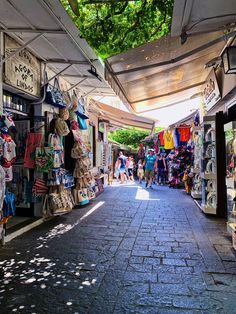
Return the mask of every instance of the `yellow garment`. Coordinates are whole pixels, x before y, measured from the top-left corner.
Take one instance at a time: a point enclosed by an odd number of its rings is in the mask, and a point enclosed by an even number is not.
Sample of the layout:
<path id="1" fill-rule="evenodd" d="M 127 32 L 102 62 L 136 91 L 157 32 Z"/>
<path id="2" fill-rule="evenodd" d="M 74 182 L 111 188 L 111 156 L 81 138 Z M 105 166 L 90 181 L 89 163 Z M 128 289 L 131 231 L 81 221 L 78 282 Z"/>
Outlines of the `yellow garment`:
<path id="1" fill-rule="evenodd" d="M 174 147 L 174 143 L 173 136 L 171 131 L 165 131 L 164 134 L 164 148 L 167 149 L 173 149 Z"/>

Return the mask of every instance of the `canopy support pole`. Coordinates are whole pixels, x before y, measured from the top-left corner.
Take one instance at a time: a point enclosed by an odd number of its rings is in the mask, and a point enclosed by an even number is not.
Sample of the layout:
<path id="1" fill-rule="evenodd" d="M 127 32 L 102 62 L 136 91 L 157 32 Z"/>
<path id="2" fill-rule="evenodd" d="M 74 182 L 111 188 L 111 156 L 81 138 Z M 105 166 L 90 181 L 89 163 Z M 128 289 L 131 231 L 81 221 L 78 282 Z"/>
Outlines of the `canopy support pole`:
<path id="1" fill-rule="evenodd" d="M 42 86 L 43 87 L 44 86 L 54 79 L 73 65 L 69 64 L 69 65 L 57 73 L 52 77 L 45 82 Z"/>
<path id="2" fill-rule="evenodd" d="M 24 49 L 30 44 L 34 41 L 40 37 L 44 35 L 44 33 L 41 33 L 37 35 L 28 41 L 20 47 L 15 50 L 15 52 L 14 52 L 1 60 L 0 64 L 1 66 L 8 60 L 15 56 Z"/>
<path id="3" fill-rule="evenodd" d="M 68 92 L 78 86 L 88 78 L 85 78 L 83 79 L 79 82 L 71 86 L 67 91 Z"/>

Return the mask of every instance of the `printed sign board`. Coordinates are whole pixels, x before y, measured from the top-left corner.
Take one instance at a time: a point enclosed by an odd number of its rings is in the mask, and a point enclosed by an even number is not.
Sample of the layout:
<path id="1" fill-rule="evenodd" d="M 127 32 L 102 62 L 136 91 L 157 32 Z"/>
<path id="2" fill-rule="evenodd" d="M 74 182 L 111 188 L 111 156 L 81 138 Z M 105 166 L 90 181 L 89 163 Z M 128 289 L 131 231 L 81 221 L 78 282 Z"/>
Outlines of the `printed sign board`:
<path id="1" fill-rule="evenodd" d="M 15 55 L 7 60 L 6 59 L 5 66 L 5 71 L 4 82 L 14 87 L 34 96 L 40 96 L 40 63 L 38 59 L 30 52 L 26 49 L 23 49 Z M 14 53 L 15 53 L 18 48 L 21 47 L 15 40 L 6 35 L 5 38 L 5 58 Z"/>
<path id="2" fill-rule="evenodd" d="M 203 100 L 207 113 L 221 98 L 221 97 L 215 73 L 213 68 L 206 80 L 206 82 L 203 86 Z"/>

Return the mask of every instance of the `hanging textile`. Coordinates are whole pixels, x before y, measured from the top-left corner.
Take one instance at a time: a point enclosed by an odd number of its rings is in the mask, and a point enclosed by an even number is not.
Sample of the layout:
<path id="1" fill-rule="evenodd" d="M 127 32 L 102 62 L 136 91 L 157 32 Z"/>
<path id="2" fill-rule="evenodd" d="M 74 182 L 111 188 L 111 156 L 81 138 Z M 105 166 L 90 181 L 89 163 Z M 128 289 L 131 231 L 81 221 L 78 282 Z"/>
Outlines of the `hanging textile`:
<path id="1" fill-rule="evenodd" d="M 178 129 L 180 136 L 180 142 L 182 142 L 187 143 L 190 139 L 190 127 L 179 127 Z"/>
<path id="2" fill-rule="evenodd" d="M 174 145 L 175 147 L 179 147 L 180 145 L 180 134 L 177 128 L 175 128 L 173 132 Z"/>
<path id="3" fill-rule="evenodd" d="M 158 138 L 159 142 L 159 146 L 164 146 L 164 131 L 163 131 L 159 133 Z"/>
<path id="4" fill-rule="evenodd" d="M 35 168 L 35 155 L 36 147 L 39 147 L 42 140 L 42 134 L 40 133 L 28 133 L 27 136 L 26 143 L 26 147 L 24 159 L 24 167 L 27 168 L 31 168 L 31 169 Z"/>
<path id="5" fill-rule="evenodd" d="M 164 133 L 164 148 L 166 149 L 170 149 L 174 148 L 174 139 L 173 141 L 172 131 L 168 130 L 167 129 Z"/>

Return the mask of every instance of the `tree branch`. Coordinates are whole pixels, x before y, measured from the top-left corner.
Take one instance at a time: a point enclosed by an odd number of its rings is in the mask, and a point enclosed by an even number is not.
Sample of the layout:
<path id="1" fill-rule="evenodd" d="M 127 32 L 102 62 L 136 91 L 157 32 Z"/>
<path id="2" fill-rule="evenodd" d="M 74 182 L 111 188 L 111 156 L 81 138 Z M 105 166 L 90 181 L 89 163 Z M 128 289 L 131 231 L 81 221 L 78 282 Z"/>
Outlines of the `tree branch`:
<path id="1" fill-rule="evenodd" d="M 137 18 L 134 24 L 126 31 L 124 35 L 120 41 L 122 43 L 123 43 L 129 33 L 135 30 L 136 28 L 140 23 L 140 17 L 143 15 L 144 9 L 147 3 L 146 0 L 144 0 L 144 1 L 140 10 L 139 12 L 138 10 L 136 17 L 137 15 Z"/>
<path id="2" fill-rule="evenodd" d="M 68 0 L 70 6 L 74 14 L 79 17 L 80 15 L 79 9 L 78 2 L 77 0 Z"/>

